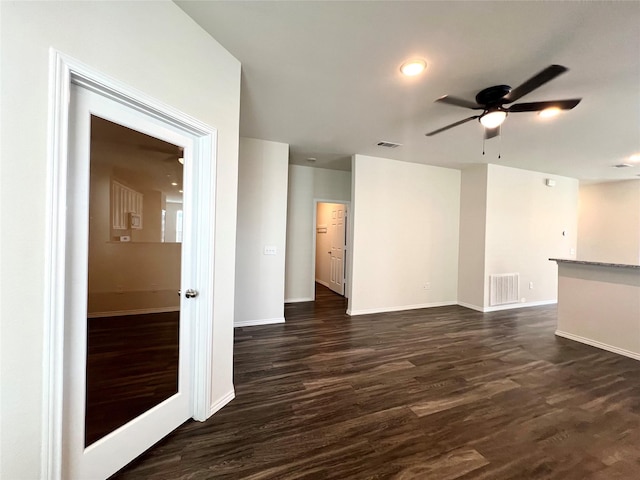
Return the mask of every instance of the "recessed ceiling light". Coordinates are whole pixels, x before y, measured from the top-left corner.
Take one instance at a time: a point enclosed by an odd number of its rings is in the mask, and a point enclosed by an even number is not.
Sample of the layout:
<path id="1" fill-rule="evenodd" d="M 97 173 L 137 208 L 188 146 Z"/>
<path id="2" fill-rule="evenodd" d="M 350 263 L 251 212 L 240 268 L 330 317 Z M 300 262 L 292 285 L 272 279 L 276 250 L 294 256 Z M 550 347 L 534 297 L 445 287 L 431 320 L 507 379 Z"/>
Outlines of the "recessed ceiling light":
<path id="1" fill-rule="evenodd" d="M 316 162 L 317 159 L 313 157 L 310 157 L 306 159 L 306 161 L 312 163 Z"/>
<path id="2" fill-rule="evenodd" d="M 179 184 L 175 182 L 172 182 L 171 184 L 172 186 L 176 186 Z"/>
<path id="3" fill-rule="evenodd" d="M 183 193 L 183 190 L 179 190 L 179 193 Z"/>
<path id="4" fill-rule="evenodd" d="M 427 65 L 425 61 L 420 59 L 415 59 L 404 63 L 400 68 L 400 70 L 404 75 L 409 76 L 415 76 L 421 74 L 425 70 Z"/>
<path id="5" fill-rule="evenodd" d="M 560 108 L 556 107 L 550 107 L 539 112 L 538 115 L 543 118 L 548 118 L 556 116 L 560 113 Z"/>

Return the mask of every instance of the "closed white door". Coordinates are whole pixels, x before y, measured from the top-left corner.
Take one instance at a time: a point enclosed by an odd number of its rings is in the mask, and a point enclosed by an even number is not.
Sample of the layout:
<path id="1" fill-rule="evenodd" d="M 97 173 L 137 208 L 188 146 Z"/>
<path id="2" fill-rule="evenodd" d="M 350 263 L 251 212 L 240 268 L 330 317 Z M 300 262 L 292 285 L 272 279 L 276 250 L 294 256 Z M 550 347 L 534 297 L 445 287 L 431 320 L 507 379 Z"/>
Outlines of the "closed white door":
<path id="1" fill-rule="evenodd" d="M 63 479 L 104 479 L 113 474 L 192 416 L 192 333 L 197 311 L 195 240 L 191 234 L 194 218 L 194 186 L 189 164 L 194 144 L 193 137 L 171 125 L 79 86 L 72 85 L 69 123 L 68 218 L 67 260 L 64 364 Z M 98 410 L 126 390 L 129 376 L 118 386 L 119 371 L 110 371 L 109 362 L 99 362 L 119 352 L 98 351 L 98 368 L 92 370 L 90 356 L 91 345 L 92 313 L 125 326 L 139 322 L 144 316 L 135 312 L 160 313 L 175 316 L 175 351 L 165 368 L 171 370 L 168 387 L 157 399 L 105 429 L 100 427 L 110 419 L 109 407 Z M 103 121 L 115 128 L 127 128 L 161 141 L 183 153 L 185 164 L 177 179 L 166 178 L 169 187 L 180 193 L 183 242 L 178 245 L 157 244 L 163 241 L 165 224 L 167 192 L 156 191 L 149 183 L 156 173 L 140 174 L 134 160 L 117 158 L 101 187 L 103 196 L 112 200 L 93 209 L 98 194 L 91 189 L 98 184 L 89 178 L 105 166 L 94 163 L 91 133 Z M 156 348 L 174 348 L 155 344 L 129 358 L 131 369 L 142 368 L 149 358 L 144 356 Z M 145 272 L 137 263 L 157 251 L 166 252 L 165 256 L 157 256 L 155 272 Z M 89 399 L 91 381 L 99 385 L 99 398 Z M 150 393 L 159 388 L 152 374 L 146 387 Z M 105 256 L 97 261 L 91 258 L 95 248 L 104 250 Z M 107 286 L 111 280 L 113 293 L 107 288 L 89 288 L 89 282 Z M 100 368 L 108 378 L 94 378 Z M 141 344 L 147 341 L 148 333 L 138 339 Z M 162 299 L 162 290 L 169 292 Z M 186 299 L 187 288 L 192 290 Z"/>
<path id="2" fill-rule="evenodd" d="M 344 272 L 345 256 L 346 234 L 345 226 L 346 212 L 346 206 L 338 204 L 337 203 L 332 211 L 330 231 L 331 239 L 331 245 L 330 254 L 331 258 L 330 273 L 330 280 L 329 285 L 331 290 L 344 296 Z"/>

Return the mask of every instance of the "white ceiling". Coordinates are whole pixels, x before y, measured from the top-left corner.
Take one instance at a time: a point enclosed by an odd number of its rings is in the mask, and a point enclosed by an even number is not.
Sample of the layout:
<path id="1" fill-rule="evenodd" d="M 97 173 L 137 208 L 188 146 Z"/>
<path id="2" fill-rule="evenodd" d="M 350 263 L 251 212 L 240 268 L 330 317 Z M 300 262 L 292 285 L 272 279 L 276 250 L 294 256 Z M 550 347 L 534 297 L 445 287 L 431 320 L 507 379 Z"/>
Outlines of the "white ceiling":
<path id="1" fill-rule="evenodd" d="M 242 63 L 241 136 L 290 143 L 290 163 L 308 165 L 307 157 L 316 157 L 315 166 L 350 169 L 349 157 L 355 153 L 455 168 L 478 163 L 492 163 L 574 177 L 587 181 L 640 178 L 640 165 L 620 170 L 611 166 L 628 160 L 631 154 L 640 153 L 640 1 L 589 2 L 453 2 L 427 2 L 179 1 L 175 2 Z M 533 113 L 512 113 L 504 124 L 501 137 L 486 141 L 486 155 L 482 155 L 483 129 L 475 120 L 430 138 L 423 134 L 476 113 L 459 107 L 432 103 L 437 97 L 448 94 L 473 100 L 479 89 L 498 84 L 517 86 L 550 64 L 564 65 L 570 70 L 520 100 L 525 102 L 583 97 L 577 108 L 545 121 Z M 419 56 L 428 62 L 427 72 L 416 78 L 402 77 L 398 68 L 405 60 Z M 401 148 L 389 149 L 375 145 L 382 140 L 404 144 Z"/>

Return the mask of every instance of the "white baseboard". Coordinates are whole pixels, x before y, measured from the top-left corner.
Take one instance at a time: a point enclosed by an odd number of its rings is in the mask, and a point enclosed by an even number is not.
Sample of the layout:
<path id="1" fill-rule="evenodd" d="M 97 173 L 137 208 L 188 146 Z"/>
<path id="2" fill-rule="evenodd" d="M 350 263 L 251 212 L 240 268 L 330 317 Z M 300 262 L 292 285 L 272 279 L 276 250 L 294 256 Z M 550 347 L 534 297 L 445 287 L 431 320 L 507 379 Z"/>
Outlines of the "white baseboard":
<path id="1" fill-rule="evenodd" d="M 235 392 L 233 388 L 232 390 L 216 401 L 210 406 L 208 418 L 214 414 L 225 406 L 232 400 L 235 398 Z"/>
<path id="2" fill-rule="evenodd" d="M 457 301 L 449 301 L 447 302 L 439 302 L 420 304 L 389 307 L 381 307 L 377 308 L 367 309 L 354 310 L 348 309 L 346 313 L 351 316 L 364 315 L 370 314 L 392 312 L 418 309 L 438 307 L 445 306 L 457 305 Z"/>
<path id="3" fill-rule="evenodd" d="M 121 316 L 160 313 L 175 312 L 181 309 L 178 307 L 158 307 L 156 308 L 137 309 L 131 310 L 110 311 L 102 312 L 96 312 L 88 313 L 87 316 L 89 318 L 99 318 Z"/>
<path id="4" fill-rule="evenodd" d="M 462 302 L 460 302 L 456 303 L 460 306 L 467 308 L 484 313 L 484 311 L 483 307 L 475 305 Z"/>
<path id="5" fill-rule="evenodd" d="M 314 298 L 310 297 L 302 297 L 298 298 L 285 299 L 284 302 L 285 303 L 294 303 L 307 302 L 314 301 Z"/>
<path id="6" fill-rule="evenodd" d="M 557 304 L 557 300 L 545 300 L 547 301 L 526 302 L 495 306 L 484 307 L 483 312 L 486 313 L 497 311 L 524 308 L 540 306 L 555 304 Z"/>
<path id="7" fill-rule="evenodd" d="M 275 324 L 285 323 L 285 317 L 277 317 L 279 318 L 262 319 L 250 320 L 234 321 L 234 328 L 242 327 L 246 327 Z"/>
<path id="8" fill-rule="evenodd" d="M 320 284 L 328 288 L 331 288 L 328 282 L 323 281 L 319 279 L 315 279 L 315 282 Z"/>
<path id="9" fill-rule="evenodd" d="M 545 301 L 528 302 L 520 303 L 516 303 L 504 305 L 485 307 L 475 305 L 462 302 L 457 302 L 457 304 L 463 307 L 471 309 L 479 312 L 486 313 L 505 310 L 524 308 L 540 306 L 555 304 L 557 304 L 557 300 L 549 300 Z"/>
<path id="10" fill-rule="evenodd" d="M 640 353 L 635 352 L 624 349 L 606 344 L 595 340 L 586 338 L 581 336 L 558 330 L 556 330 L 555 335 L 561 337 L 565 338 L 595 347 L 604 350 L 624 356 L 637 360 L 640 360 Z"/>
<path id="11" fill-rule="evenodd" d="M 440 302 L 392 307 L 385 307 L 369 309 L 352 310 L 348 309 L 346 313 L 351 316 L 390 312 L 445 306 L 458 305 L 484 313 L 505 310 L 541 306 L 545 305 L 556 304 L 558 300 L 543 301 L 519 303 L 488 307 L 483 307 L 458 301 Z"/>

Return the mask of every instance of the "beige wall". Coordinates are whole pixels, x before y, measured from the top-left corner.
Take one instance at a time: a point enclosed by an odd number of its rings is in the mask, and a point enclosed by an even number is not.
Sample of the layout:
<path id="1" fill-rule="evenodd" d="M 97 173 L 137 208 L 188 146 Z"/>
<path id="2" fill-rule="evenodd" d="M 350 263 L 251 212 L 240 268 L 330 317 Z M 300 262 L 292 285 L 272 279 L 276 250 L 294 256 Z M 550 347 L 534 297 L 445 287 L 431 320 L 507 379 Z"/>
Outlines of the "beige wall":
<path id="1" fill-rule="evenodd" d="M 314 200 L 341 201 L 349 201 L 351 197 L 351 172 L 333 170 L 294 165 L 289 165 L 289 185 L 287 215 L 287 234 L 285 288 L 285 302 L 308 301 L 314 299 L 314 272 L 315 254 L 314 250 L 315 228 L 313 223 L 315 204 Z"/>
<path id="2" fill-rule="evenodd" d="M 212 394 L 214 402 L 232 392 L 232 363 L 235 269 L 235 236 L 240 78 L 240 64 L 172 2 L 0 2 L 1 15 L 0 36 L 1 49 L 0 102 L 2 106 L 0 202 L 1 228 L 1 336 L 0 355 L 1 371 L 0 479 L 34 479 L 40 477 L 43 397 L 43 352 L 45 305 L 46 214 L 49 205 L 47 175 L 49 67 L 49 49 L 53 47 L 95 69 L 215 127 L 218 131 L 215 230 L 214 314 L 213 325 L 214 344 Z M 26 287 L 32 293 L 27 300 L 22 293 Z"/>
<path id="3" fill-rule="evenodd" d="M 572 264 L 561 262 L 559 266 L 559 291 L 557 329 L 555 334 L 640 360 L 640 270 L 632 268 L 595 265 Z"/>
<path id="4" fill-rule="evenodd" d="M 288 153 L 290 147 L 286 144 L 241 137 L 239 155 L 238 202 L 235 312 L 235 322 L 236 326 L 280 322 L 284 321 L 285 253 L 287 210 Z M 264 255 L 264 249 L 267 245 L 276 247 L 276 255 Z"/>
<path id="5" fill-rule="evenodd" d="M 353 244 L 350 269 L 352 281 L 348 312 L 353 315 L 379 311 L 387 311 L 457 303 L 458 254 L 460 197 L 460 171 L 355 154 L 353 161 L 353 175 L 352 226 Z"/>
<path id="6" fill-rule="evenodd" d="M 485 258 L 485 284 L 484 307 L 489 307 L 489 276 L 493 274 L 520 273 L 520 296 L 525 304 L 549 303 L 557 301 L 557 265 L 548 258 L 575 258 L 577 231 L 577 213 L 578 181 L 574 179 L 496 165 L 488 165 L 487 186 L 487 212 Z M 545 182 L 548 177 L 556 182 L 555 187 L 548 187 Z"/>
<path id="7" fill-rule="evenodd" d="M 549 258 L 575 258 L 577 231 L 577 202 L 578 180 L 569 178 L 490 164 L 474 166 L 464 170 L 462 176 L 458 302 L 462 305 L 482 311 L 556 302 L 557 298 L 557 271 L 555 262 L 549 262 Z M 520 303 L 490 307 L 490 274 L 518 273 L 520 277 Z M 547 178 L 555 181 L 555 187 L 546 186 Z"/>
<path id="8" fill-rule="evenodd" d="M 579 216 L 577 253 L 579 259 L 612 263 L 633 264 L 640 264 L 640 180 L 624 181 L 581 186 L 579 193 Z"/>
<path id="9" fill-rule="evenodd" d="M 473 308 L 478 308 L 484 305 L 486 231 L 487 211 L 487 180 L 488 170 L 486 165 L 479 165 L 462 170 L 460 208 L 460 228 L 458 279 L 458 303 Z"/>

